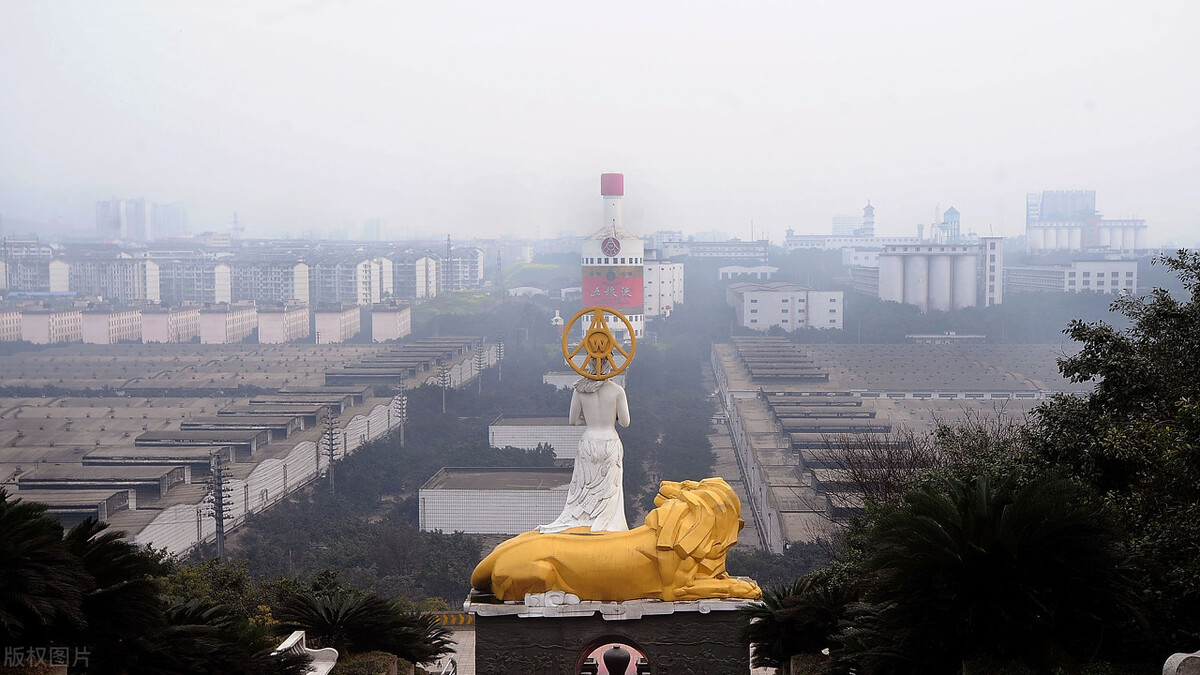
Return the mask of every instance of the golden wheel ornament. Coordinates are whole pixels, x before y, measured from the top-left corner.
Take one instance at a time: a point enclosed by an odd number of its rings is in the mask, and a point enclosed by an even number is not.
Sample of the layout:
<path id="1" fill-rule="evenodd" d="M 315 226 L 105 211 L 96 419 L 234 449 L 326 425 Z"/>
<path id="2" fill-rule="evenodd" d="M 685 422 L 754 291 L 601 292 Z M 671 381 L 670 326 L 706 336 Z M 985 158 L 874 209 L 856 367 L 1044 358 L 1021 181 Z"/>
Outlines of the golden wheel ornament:
<path id="1" fill-rule="evenodd" d="M 592 380 L 604 380 L 622 373 L 632 361 L 636 350 L 636 337 L 631 323 L 622 313 L 607 307 L 595 306 L 582 309 L 567 321 L 563 331 L 562 344 L 562 351 L 567 363 L 577 374 Z M 624 324 L 630 337 L 630 344 L 628 352 L 609 330 L 606 314 L 618 317 Z M 573 349 L 569 347 L 568 340 L 576 323 L 583 317 L 591 313 L 591 323 L 582 340 Z M 581 350 L 587 354 L 582 366 L 576 364 L 574 360 Z M 606 374 L 602 368 L 606 361 L 611 368 Z M 624 359 L 618 364 L 614 358 L 618 353 Z"/>

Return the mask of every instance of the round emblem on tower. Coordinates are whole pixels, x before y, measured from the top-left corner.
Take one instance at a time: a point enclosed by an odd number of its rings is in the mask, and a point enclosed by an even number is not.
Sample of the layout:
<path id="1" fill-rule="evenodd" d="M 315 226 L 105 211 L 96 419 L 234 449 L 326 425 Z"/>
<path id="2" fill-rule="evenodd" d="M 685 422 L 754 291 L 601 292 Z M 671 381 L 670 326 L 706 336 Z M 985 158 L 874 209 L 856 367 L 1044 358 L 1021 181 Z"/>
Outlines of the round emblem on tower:
<path id="1" fill-rule="evenodd" d="M 615 256 L 620 253 L 621 248 L 620 241 L 616 238 L 611 236 L 604 239 L 601 244 L 602 252 L 607 256 Z"/>

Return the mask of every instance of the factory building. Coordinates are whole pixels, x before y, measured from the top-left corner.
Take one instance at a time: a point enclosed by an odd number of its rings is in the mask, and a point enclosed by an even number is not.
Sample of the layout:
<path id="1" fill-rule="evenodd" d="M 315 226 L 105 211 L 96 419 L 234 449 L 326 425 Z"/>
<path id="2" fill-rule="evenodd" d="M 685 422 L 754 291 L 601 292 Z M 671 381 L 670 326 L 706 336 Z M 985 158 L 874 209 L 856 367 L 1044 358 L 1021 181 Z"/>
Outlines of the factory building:
<path id="1" fill-rule="evenodd" d="M 649 317 L 669 316 L 673 309 L 684 302 L 684 263 L 651 261 L 644 264 L 644 314 Z"/>
<path id="2" fill-rule="evenodd" d="M 23 310 L 21 322 L 22 340 L 36 344 L 53 344 L 83 341 L 81 310 Z"/>
<path id="3" fill-rule="evenodd" d="M 1147 225 L 1143 219 L 1104 219 L 1096 209 L 1096 191 L 1050 191 L 1027 194 L 1026 233 L 1027 252 L 1036 253 L 1055 251 L 1132 251 L 1146 248 Z"/>
<path id="4" fill-rule="evenodd" d="M 326 344 L 341 343 L 357 335 L 361 330 L 361 310 L 351 302 L 347 302 L 342 305 L 318 309 L 313 313 L 316 344 Z"/>
<path id="5" fill-rule="evenodd" d="M 144 308 L 142 312 L 142 334 L 144 343 L 187 343 L 200 336 L 200 308 Z"/>
<path id="6" fill-rule="evenodd" d="M 310 311 L 308 305 L 303 303 L 291 303 L 272 306 L 258 306 L 258 342 L 262 344 L 285 343 L 309 337 L 311 328 L 310 321 Z"/>
<path id="7" fill-rule="evenodd" d="M 371 308 L 372 342 L 378 342 L 400 339 L 409 335 L 412 331 L 411 308 L 407 303 L 392 300 L 376 305 Z"/>
<path id="8" fill-rule="evenodd" d="M 228 344 L 239 343 L 252 334 L 257 327 L 258 316 L 256 308 L 252 306 L 221 306 L 202 309 L 200 313 L 200 336 L 202 344 Z"/>
<path id="9" fill-rule="evenodd" d="M 979 304 L 978 278 L 981 249 L 979 245 L 951 245 L 930 243 L 886 246 L 878 258 L 878 293 L 881 300 L 917 305 L 923 313 L 930 310 L 945 311 L 974 307 Z"/>
<path id="10" fill-rule="evenodd" d="M 514 447 L 532 451 L 542 444 L 551 446 L 557 459 L 575 459 L 579 444 L 586 427 L 582 425 L 570 425 L 570 421 L 563 415 L 552 416 L 543 414 L 509 414 L 499 415 L 488 427 L 489 445 L 494 448 Z M 574 377 L 571 383 L 579 379 L 578 375 L 571 373 Z"/>
<path id="11" fill-rule="evenodd" d="M 1137 260 L 1079 260 L 1067 265 L 1022 266 L 1005 268 L 1003 277 L 1006 290 L 1011 293 L 1032 292 L 1077 292 L 1088 291 L 1113 294 L 1123 293 L 1136 294 L 1138 289 Z"/>
<path id="12" fill-rule="evenodd" d="M 503 468 L 442 468 L 419 489 L 419 526 L 422 531 L 464 532 L 470 534 L 498 534 L 513 535 L 534 530 L 540 525 L 553 522 L 561 512 L 572 473 L 572 469 L 546 468 L 507 469 Z"/>
<path id="13" fill-rule="evenodd" d="M 94 309 L 82 311 L 81 333 L 83 342 L 91 344 L 117 344 L 121 342 L 141 342 L 143 337 L 142 324 L 142 312 L 134 310 Z"/>
<path id="14" fill-rule="evenodd" d="M 735 282 L 726 287 L 726 302 L 735 308 L 737 325 L 762 331 L 778 326 L 789 332 L 803 328 L 842 329 L 844 324 L 843 292 L 839 291 L 814 291 L 796 284 L 783 282 Z"/>
<path id="15" fill-rule="evenodd" d="M 604 202 L 604 225 L 583 243 L 581 255 L 583 305 L 599 305 L 615 309 L 626 316 L 633 328 L 635 337 L 642 337 L 644 330 L 644 242 L 621 225 L 621 204 L 624 192 L 623 174 L 606 173 L 601 175 L 601 192 Z M 628 331 L 623 323 L 615 317 L 610 317 L 610 329 L 619 340 L 629 340 Z M 579 322 L 585 332 L 588 326 L 586 322 Z"/>

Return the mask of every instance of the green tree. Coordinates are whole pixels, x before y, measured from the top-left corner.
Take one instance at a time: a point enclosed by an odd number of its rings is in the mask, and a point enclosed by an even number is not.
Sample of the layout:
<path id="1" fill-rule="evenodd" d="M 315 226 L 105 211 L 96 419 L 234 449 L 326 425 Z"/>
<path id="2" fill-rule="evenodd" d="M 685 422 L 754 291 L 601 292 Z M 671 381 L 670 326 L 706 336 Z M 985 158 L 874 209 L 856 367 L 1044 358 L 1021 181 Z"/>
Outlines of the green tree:
<path id="1" fill-rule="evenodd" d="M 340 589 L 329 593 L 302 592 L 287 598 L 278 610 L 282 628 L 289 630 L 303 630 L 316 643 L 334 647 L 342 654 L 376 651 L 386 651 L 414 663 L 428 662 L 452 650 L 449 631 L 438 624 L 433 617 L 408 613 L 395 603 L 373 594 L 362 594 Z"/>
<path id="2" fill-rule="evenodd" d="M 1200 357 L 1200 253 L 1181 251 L 1156 261 L 1174 272 L 1183 286 L 1177 296 L 1161 288 L 1144 297 L 1123 296 L 1113 303 L 1113 310 L 1130 323 L 1124 330 L 1104 322 L 1073 321 L 1065 332 L 1083 346 L 1077 355 L 1059 361 L 1062 373 L 1077 382 L 1094 381 L 1095 391 L 1086 398 L 1059 397 L 1035 410 L 1029 441 L 1035 462 L 1069 475 L 1100 492 L 1124 525 L 1138 563 L 1138 578 L 1148 602 L 1155 606 L 1152 649 L 1162 655 L 1200 639 L 1200 557 L 1195 554 L 1200 529 Z"/>
<path id="3" fill-rule="evenodd" d="M 57 519 L 47 513 L 46 505 L 11 497 L 4 488 L 0 488 L 0 644 L 9 645 L 49 644 L 53 639 L 62 637 L 64 631 L 83 630 L 88 623 L 82 606 L 84 595 L 93 589 L 94 583 L 79 560 L 63 543 L 63 530 Z"/>
<path id="4" fill-rule="evenodd" d="M 1116 532 L 1091 494 L 1065 479 L 1042 478 L 1021 486 L 1011 479 L 995 482 L 986 476 L 968 482 L 947 478 L 930 481 L 907 493 L 901 506 L 880 506 L 861 537 L 863 601 L 851 606 L 846 626 L 838 638 L 845 647 L 837 653 L 839 666 L 855 665 L 870 673 L 959 673 L 966 663 L 979 659 L 1026 665 L 1041 672 L 1084 663 L 1110 646 L 1105 642 L 1115 626 L 1131 627 L 1130 617 L 1138 616 L 1133 588 Z"/>

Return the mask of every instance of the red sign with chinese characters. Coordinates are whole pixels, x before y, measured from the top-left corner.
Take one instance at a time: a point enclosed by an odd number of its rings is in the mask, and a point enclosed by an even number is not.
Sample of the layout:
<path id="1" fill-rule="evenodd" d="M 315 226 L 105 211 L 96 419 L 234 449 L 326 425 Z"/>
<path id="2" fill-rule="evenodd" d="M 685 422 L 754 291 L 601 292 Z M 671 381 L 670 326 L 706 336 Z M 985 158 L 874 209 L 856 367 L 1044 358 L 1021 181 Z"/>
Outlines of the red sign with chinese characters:
<path id="1" fill-rule="evenodd" d="M 641 266 L 591 266 L 583 268 L 582 290 L 583 294 L 582 300 L 585 306 L 598 305 L 613 308 L 627 315 L 643 313 L 643 275 Z"/>

